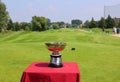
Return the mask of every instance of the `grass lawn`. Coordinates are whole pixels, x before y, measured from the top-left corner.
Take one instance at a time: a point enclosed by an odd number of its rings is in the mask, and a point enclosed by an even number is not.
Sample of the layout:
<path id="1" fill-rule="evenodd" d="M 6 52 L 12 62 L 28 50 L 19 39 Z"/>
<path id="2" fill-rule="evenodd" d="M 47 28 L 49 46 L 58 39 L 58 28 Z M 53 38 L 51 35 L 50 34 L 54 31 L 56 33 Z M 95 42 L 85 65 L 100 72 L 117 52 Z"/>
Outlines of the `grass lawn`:
<path id="1" fill-rule="evenodd" d="M 61 52 L 62 54 L 62 58 L 63 62 L 77 62 L 79 66 L 81 78 L 81 82 L 120 82 L 120 38 L 118 37 L 111 36 L 111 34 L 108 34 L 100 32 L 102 30 L 99 30 L 98 28 L 99 32 L 93 31 L 96 30 L 96 29 L 92 29 L 94 30 L 89 32 L 84 31 L 80 29 L 61 29 L 57 30 L 50 30 L 43 32 L 23 32 L 25 31 L 16 32 L 0 33 L 0 82 L 20 82 L 21 77 L 23 72 L 26 68 L 28 66 L 33 62 L 49 62 L 50 56 L 49 56 L 51 52 L 46 49 L 45 42 L 66 42 L 67 44 L 66 49 Z M 76 49 L 75 51 L 71 51 L 72 46 L 73 47 L 77 48 Z"/>

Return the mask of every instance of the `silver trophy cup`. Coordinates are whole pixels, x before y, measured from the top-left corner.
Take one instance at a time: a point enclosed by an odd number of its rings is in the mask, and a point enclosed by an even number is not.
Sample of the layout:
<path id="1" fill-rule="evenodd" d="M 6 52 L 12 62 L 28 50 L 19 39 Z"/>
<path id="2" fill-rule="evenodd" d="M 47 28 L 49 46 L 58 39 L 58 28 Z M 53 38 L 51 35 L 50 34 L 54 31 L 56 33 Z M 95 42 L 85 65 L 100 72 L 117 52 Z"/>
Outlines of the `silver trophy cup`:
<path id="1" fill-rule="evenodd" d="M 47 42 L 49 43 L 45 43 L 48 49 L 48 50 L 52 51 L 52 54 L 50 56 L 50 60 L 49 67 L 62 67 L 63 66 L 62 62 L 62 58 L 60 57 L 62 56 L 59 52 L 61 51 L 65 48 L 66 44 L 67 43 L 59 42 Z"/>

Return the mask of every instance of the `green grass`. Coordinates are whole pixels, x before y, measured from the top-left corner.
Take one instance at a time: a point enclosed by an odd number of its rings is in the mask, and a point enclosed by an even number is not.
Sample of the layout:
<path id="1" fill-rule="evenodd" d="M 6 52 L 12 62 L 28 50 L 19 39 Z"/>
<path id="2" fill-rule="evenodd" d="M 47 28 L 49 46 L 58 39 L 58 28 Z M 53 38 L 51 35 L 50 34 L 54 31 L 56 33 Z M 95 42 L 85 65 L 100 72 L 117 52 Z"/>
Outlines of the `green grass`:
<path id="1" fill-rule="evenodd" d="M 43 32 L 25 32 L 23 31 L 19 32 L 15 32 L 1 33 L 0 36 L 0 82 L 19 82 L 21 78 L 23 72 L 26 68 L 28 66 L 33 62 L 49 62 L 49 56 L 51 52 L 46 49 L 45 42 L 53 42 L 57 41 L 62 42 L 66 42 L 67 44 L 66 49 L 61 52 L 62 54 L 62 58 L 63 62 L 77 62 L 79 66 L 81 78 L 81 82 L 120 82 L 120 77 L 119 79 L 120 73 L 120 47 L 120 38 L 111 36 L 111 34 L 102 33 L 100 29 L 95 29 L 94 28 L 92 32 L 84 32 L 80 30 L 82 29 L 62 29 L 58 30 L 50 30 Z M 72 46 L 73 47 L 77 48 L 76 49 L 75 51 L 71 51 Z"/>

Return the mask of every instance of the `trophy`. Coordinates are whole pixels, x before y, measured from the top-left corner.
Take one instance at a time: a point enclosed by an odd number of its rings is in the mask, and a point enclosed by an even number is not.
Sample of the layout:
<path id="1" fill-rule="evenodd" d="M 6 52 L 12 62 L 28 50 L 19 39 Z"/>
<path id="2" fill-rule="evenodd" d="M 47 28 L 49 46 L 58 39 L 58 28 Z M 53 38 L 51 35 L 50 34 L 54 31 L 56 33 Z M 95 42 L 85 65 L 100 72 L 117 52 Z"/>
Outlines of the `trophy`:
<path id="1" fill-rule="evenodd" d="M 62 61 L 61 55 L 62 56 L 59 52 L 63 50 L 65 48 L 66 44 L 67 43 L 59 42 L 47 42 L 49 43 L 45 43 L 48 49 L 48 50 L 52 51 L 52 54 L 50 56 L 51 59 L 50 60 L 49 67 L 62 67 L 63 66 Z"/>

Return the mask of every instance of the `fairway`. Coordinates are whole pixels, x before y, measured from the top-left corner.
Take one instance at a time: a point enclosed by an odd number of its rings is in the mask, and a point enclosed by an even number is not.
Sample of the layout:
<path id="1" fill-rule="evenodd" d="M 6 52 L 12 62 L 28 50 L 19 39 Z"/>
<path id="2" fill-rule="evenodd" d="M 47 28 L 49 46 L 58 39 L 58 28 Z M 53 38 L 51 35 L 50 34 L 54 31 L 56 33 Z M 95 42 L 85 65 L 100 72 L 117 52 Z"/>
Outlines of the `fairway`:
<path id="1" fill-rule="evenodd" d="M 45 42 L 66 42 L 67 44 L 66 48 L 61 52 L 62 54 L 62 61 L 65 62 L 77 62 L 79 66 L 81 78 L 81 82 L 120 82 L 120 37 L 115 37 L 105 33 L 93 31 L 83 31 L 80 29 L 61 29 L 57 30 L 49 30 L 42 32 L 30 32 L 20 31 L 16 32 L 0 33 L 0 82 L 20 82 L 21 77 L 23 72 L 26 68 L 28 66 L 33 62 L 49 62 L 50 56 L 49 56 L 51 52 L 47 50 L 46 45 L 45 47 Z M 73 51 L 70 49 L 73 48 L 73 47 L 77 49 Z"/>

